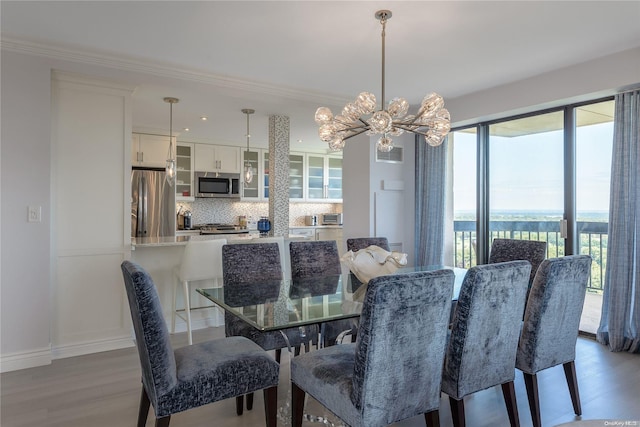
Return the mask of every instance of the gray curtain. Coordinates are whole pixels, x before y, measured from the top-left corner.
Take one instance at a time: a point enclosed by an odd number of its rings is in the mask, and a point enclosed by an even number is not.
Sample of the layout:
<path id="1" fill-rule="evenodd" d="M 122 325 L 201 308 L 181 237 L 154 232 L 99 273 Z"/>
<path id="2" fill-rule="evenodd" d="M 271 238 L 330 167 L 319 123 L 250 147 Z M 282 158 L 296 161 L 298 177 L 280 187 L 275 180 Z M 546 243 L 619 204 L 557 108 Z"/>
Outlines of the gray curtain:
<path id="1" fill-rule="evenodd" d="M 640 139 L 640 89 L 615 95 L 614 135 L 612 160 L 608 247 L 601 322 L 597 334 L 598 341 L 608 346 L 613 351 L 640 352 Z"/>
<path id="2" fill-rule="evenodd" d="M 415 186 L 416 216 L 415 220 L 416 228 L 416 246 L 415 250 L 416 258 L 415 265 L 443 265 L 444 253 L 446 180 L 448 138 L 438 147 L 430 147 L 420 135 L 416 135 L 415 152 Z"/>

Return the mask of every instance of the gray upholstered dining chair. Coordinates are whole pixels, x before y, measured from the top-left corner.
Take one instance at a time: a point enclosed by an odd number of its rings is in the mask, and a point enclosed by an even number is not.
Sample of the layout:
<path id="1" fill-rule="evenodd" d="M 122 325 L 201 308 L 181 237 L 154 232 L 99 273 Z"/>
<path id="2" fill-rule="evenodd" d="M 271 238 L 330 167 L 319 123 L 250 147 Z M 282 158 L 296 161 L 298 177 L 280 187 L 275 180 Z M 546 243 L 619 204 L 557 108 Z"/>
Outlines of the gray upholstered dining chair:
<path id="1" fill-rule="evenodd" d="M 464 397 L 479 391 L 501 384 L 511 426 L 519 425 L 514 385 L 516 352 L 518 344 L 522 314 L 531 266 L 528 261 L 513 261 L 503 263 L 480 265 L 469 269 L 462 283 L 455 312 L 443 369 L 442 389 L 449 397 L 454 427 L 461 427 L 465 426 L 464 409 Z"/>
<path id="2" fill-rule="evenodd" d="M 311 296 L 334 293 L 338 283 L 341 272 L 340 259 L 336 241 L 295 241 L 290 243 L 290 255 L 292 282 L 292 292 L 304 292 Z M 335 344 L 337 337 L 343 332 L 349 331 L 354 342 L 357 329 L 357 318 L 324 322 L 322 329 L 322 345 L 327 346 Z M 295 296 L 305 296 L 301 294 Z"/>
<path id="3" fill-rule="evenodd" d="M 125 260 L 121 266 L 130 308 L 142 372 L 142 391 L 138 419 L 138 427 L 145 427 L 150 405 L 153 405 L 156 417 L 155 427 L 168 427 L 171 415 L 210 403 L 264 389 L 266 423 L 268 427 L 276 427 L 277 399 L 277 387 L 279 375 L 279 365 L 259 346 L 244 337 L 223 338 L 191 345 L 173 350 L 156 288 L 149 274 L 137 264 Z"/>
<path id="4" fill-rule="evenodd" d="M 546 258 L 547 243 L 543 241 L 523 240 L 511 239 L 495 238 L 492 243 L 488 264 L 520 260 L 525 260 L 530 262 L 532 267 L 528 282 L 530 288 L 537 270 L 540 264 Z"/>
<path id="5" fill-rule="evenodd" d="M 523 372 L 534 427 L 541 427 L 541 420 L 537 381 L 537 373 L 545 369 L 562 364 L 564 369 L 574 409 L 575 415 L 582 415 L 575 368 L 575 349 L 592 259 L 587 255 L 575 255 L 543 260 L 537 272 L 527 302 L 523 327 L 516 358 L 516 367 Z"/>
<path id="6" fill-rule="evenodd" d="M 225 244 L 222 249 L 223 271 L 223 284 L 225 299 L 225 303 L 231 306 L 242 306 L 263 304 L 268 301 L 275 301 L 279 298 L 280 287 L 283 276 L 279 247 L 277 243 L 251 243 L 247 244 Z M 316 325 L 288 328 L 281 331 L 260 331 L 238 317 L 225 311 L 225 333 L 227 337 L 234 336 L 242 336 L 248 338 L 265 350 L 276 350 L 276 361 L 280 362 L 281 348 L 295 347 L 295 355 L 299 354 L 301 345 L 307 346 L 318 332 Z M 243 396 L 238 396 L 237 401 L 237 413 L 241 415 L 243 406 Z M 247 409 L 251 410 L 253 403 L 253 394 L 247 394 Z M 256 283 L 260 283 L 260 290 L 255 289 Z M 283 334 L 287 337 L 286 341 Z"/>
<path id="7" fill-rule="evenodd" d="M 310 395 L 352 427 L 372 427 L 385 426 L 400 420 L 424 414 L 428 426 L 439 426 L 440 388 L 449 317 L 449 309 L 453 291 L 454 275 L 450 269 L 376 277 L 369 282 L 364 299 L 357 341 L 353 344 L 344 344 L 325 348 L 291 359 L 292 406 L 292 427 L 301 427 L 306 393 Z"/>

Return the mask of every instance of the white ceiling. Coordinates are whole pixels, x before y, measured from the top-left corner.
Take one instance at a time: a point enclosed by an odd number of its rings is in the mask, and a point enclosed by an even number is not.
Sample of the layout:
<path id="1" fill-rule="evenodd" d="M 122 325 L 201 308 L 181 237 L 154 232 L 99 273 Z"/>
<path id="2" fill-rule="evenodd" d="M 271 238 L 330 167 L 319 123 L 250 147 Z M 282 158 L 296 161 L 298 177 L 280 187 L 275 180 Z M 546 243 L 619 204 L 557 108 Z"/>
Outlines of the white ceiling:
<path id="1" fill-rule="evenodd" d="M 120 81 L 137 86 L 133 96 L 133 130 L 168 134 L 170 106 L 162 101 L 163 96 L 180 97 L 180 103 L 174 106 L 174 133 L 180 133 L 179 140 L 245 144 L 246 117 L 240 111 L 243 107 L 257 110 L 251 118 L 251 145 L 267 147 L 269 115 L 279 114 L 291 117 L 291 148 L 322 147 L 312 115 L 318 106 L 339 107 L 362 91 L 370 91 L 380 98 L 381 74 L 380 23 L 373 17 L 376 10 L 389 9 L 394 13 L 387 26 L 386 49 L 386 99 L 401 95 L 415 105 L 431 90 L 440 93 L 446 100 L 639 46 L 640 42 L 640 1 L 495 1 L 393 1 L 381 2 L 359 1 L 69 1 L 1 1 L 2 48 L 22 49 L 83 63 L 110 67 Z M 206 123 L 198 119 L 203 115 L 210 117 Z"/>

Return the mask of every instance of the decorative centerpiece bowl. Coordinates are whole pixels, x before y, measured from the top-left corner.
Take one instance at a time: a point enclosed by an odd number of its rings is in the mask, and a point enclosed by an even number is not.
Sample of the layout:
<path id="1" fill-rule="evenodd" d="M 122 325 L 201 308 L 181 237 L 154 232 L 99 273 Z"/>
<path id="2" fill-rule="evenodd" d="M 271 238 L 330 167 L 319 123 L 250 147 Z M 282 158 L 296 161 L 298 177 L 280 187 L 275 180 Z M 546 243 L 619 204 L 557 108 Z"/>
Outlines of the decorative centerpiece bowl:
<path id="1" fill-rule="evenodd" d="M 372 278 L 394 273 L 398 268 L 407 265 L 407 254 L 395 251 L 390 252 L 374 245 L 368 247 L 355 252 L 349 251 L 341 257 L 341 261 L 348 266 L 350 270 L 363 284 L 367 284 Z"/>

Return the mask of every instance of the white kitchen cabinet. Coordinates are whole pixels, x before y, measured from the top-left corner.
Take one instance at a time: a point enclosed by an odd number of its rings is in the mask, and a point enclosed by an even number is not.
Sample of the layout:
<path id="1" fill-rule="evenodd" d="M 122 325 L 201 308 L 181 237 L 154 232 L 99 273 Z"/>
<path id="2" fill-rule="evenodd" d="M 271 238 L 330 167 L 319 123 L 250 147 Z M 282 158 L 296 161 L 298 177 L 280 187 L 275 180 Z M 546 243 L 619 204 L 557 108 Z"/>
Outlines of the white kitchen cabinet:
<path id="1" fill-rule="evenodd" d="M 342 202 L 342 158 L 336 156 L 313 154 L 307 154 L 307 200 L 317 200 L 337 202 Z"/>
<path id="2" fill-rule="evenodd" d="M 340 256 L 342 256 L 344 252 L 343 237 L 343 232 L 342 228 L 315 228 L 315 240 L 319 241 L 330 240 L 335 240 L 337 245 L 338 251 Z"/>
<path id="3" fill-rule="evenodd" d="M 305 169 L 305 153 L 290 153 L 289 158 L 289 197 L 290 201 L 300 201 L 304 200 L 304 189 L 305 177 L 304 173 Z M 263 179 L 264 185 L 264 198 L 268 200 L 269 192 L 269 155 L 268 151 L 263 151 L 264 159 L 263 163 L 264 167 L 264 175 Z"/>
<path id="4" fill-rule="evenodd" d="M 195 160 L 195 171 L 229 173 L 241 173 L 241 147 L 220 146 L 205 144 L 194 144 Z"/>
<path id="5" fill-rule="evenodd" d="M 311 227 L 305 227 L 303 228 L 290 228 L 289 231 L 290 234 L 295 235 L 303 236 L 307 237 L 311 240 L 315 240 L 315 228 Z"/>
<path id="6" fill-rule="evenodd" d="M 195 201 L 194 194 L 194 144 L 190 143 L 185 143 L 179 142 L 176 147 L 176 183 L 175 187 L 176 191 L 176 201 Z"/>
<path id="7" fill-rule="evenodd" d="M 252 149 L 248 150 L 242 150 L 242 198 L 248 200 L 260 200 L 265 198 L 261 197 L 263 185 L 263 178 L 264 172 L 263 163 L 261 160 L 263 157 L 263 149 Z M 244 169 L 247 162 L 250 164 L 253 171 L 253 177 L 252 182 L 248 184 L 244 182 Z"/>
<path id="8" fill-rule="evenodd" d="M 327 240 L 335 240 L 340 256 L 342 256 L 344 252 L 343 235 L 342 227 L 311 227 L 298 227 L 289 229 L 289 233 L 293 235 L 305 236 L 310 240 L 322 241 Z"/>
<path id="9" fill-rule="evenodd" d="M 132 136 L 132 153 L 131 157 L 133 166 L 152 167 L 160 167 L 164 168 L 169 154 L 169 136 L 134 133 Z M 172 139 L 175 149 L 176 138 L 174 136 Z"/>

